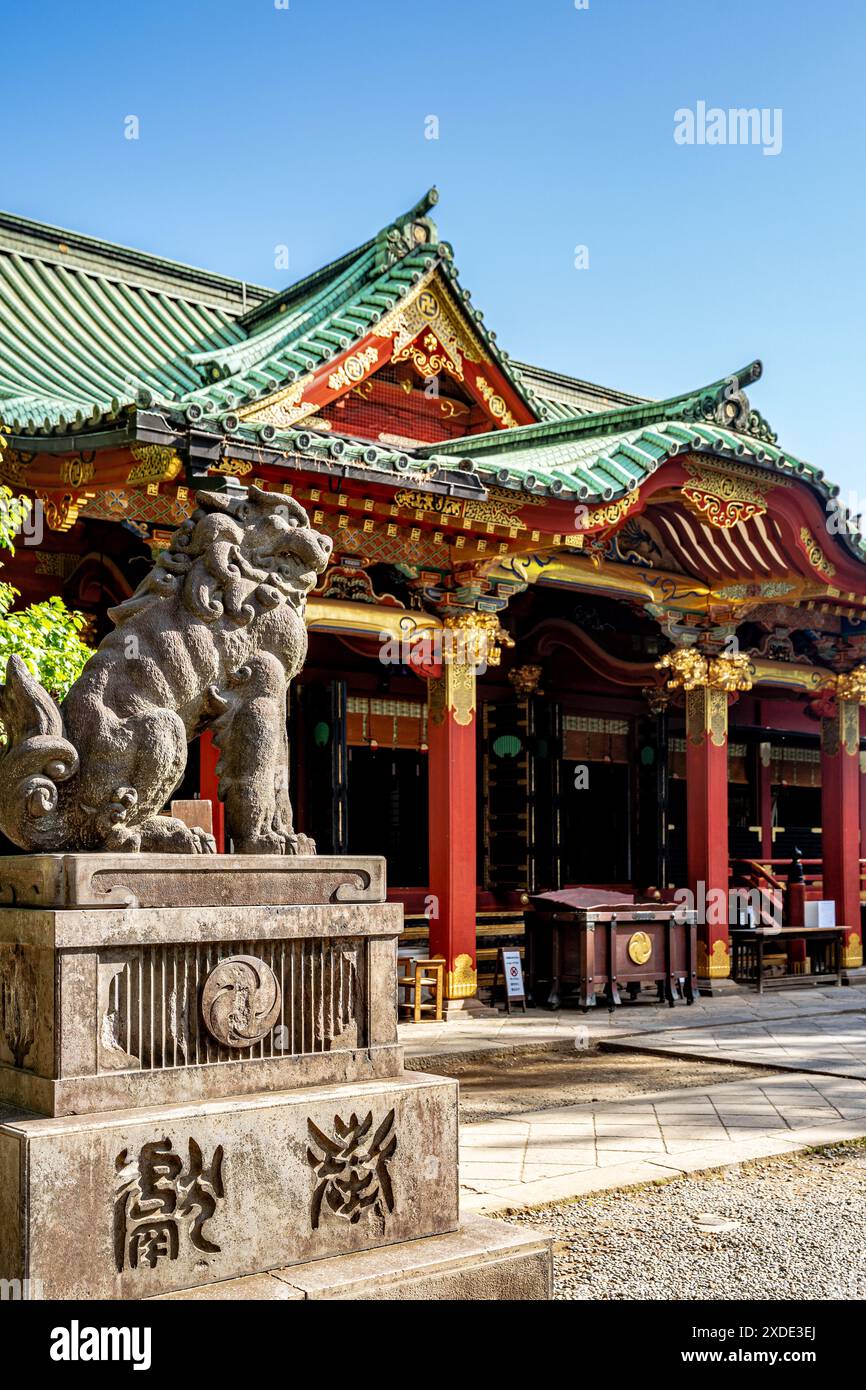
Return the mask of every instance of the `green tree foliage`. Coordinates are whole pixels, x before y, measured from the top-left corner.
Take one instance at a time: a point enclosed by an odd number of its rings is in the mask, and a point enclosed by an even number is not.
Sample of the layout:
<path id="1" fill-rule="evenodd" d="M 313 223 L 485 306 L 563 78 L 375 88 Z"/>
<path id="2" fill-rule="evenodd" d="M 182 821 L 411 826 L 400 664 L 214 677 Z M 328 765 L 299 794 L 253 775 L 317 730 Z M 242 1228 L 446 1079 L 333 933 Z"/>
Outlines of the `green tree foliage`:
<path id="1" fill-rule="evenodd" d="M 53 597 L 20 610 L 12 608 L 20 592 L 9 584 L 0 580 L 0 680 L 10 654 L 17 654 L 22 658 L 30 671 L 57 700 L 62 699 L 92 653 L 79 636 L 87 621 L 83 614 L 68 609 L 61 598 Z M 14 496 L 8 487 L 0 486 L 0 548 L 14 553 L 14 542 L 33 505 L 26 498 Z M 0 456 L 4 442 L 0 436 Z"/>

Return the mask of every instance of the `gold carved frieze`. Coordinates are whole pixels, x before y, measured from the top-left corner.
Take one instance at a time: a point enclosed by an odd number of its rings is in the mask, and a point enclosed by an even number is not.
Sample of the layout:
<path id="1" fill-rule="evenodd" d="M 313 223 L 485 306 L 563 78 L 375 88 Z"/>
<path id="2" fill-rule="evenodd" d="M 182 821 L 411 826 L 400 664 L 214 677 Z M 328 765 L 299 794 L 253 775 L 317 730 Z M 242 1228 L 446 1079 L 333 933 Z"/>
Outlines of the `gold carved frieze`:
<path id="1" fill-rule="evenodd" d="M 304 394 L 312 382 L 312 374 L 308 374 L 300 381 L 278 391 L 265 402 L 258 403 L 237 412 L 241 419 L 250 420 L 256 423 L 270 424 L 279 429 L 286 429 L 308 416 L 316 413 L 320 407 L 316 402 L 305 399 Z"/>
<path id="2" fill-rule="evenodd" d="M 466 500 L 463 506 L 463 519 L 467 522 L 474 522 L 523 531 L 528 528 L 516 509 L 521 503 L 515 495 L 505 492 L 503 496 L 497 495 L 491 490 L 486 500 Z"/>
<path id="3" fill-rule="evenodd" d="M 712 951 L 708 950 L 707 944 L 699 938 L 697 945 L 697 974 L 702 979 L 727 978 L 730 973 L 730 961 L 727 944 L 723 939 L 717 939 L 712 946 Z"/>
<path id="4" fill-rule="evenodd" d="M 431 513 L 444 518 L 459 518 L 462 514 L 464 504 L 458 499 L 439 494 L 429 493 L 414 489 L 401 489 L 394 494 L 394 505 L 400 508 Z"/>
<path id="5" fill-rule="evenodd" d="M 352 354 L 344 360 L 334 372 L 328 377 L 328 385 L 331 390 L 338 391 L 354 387 L 365 378 L 378 361 L 379 353 L 376 348 L 370 346 Z"/>
<path id="6" fill-rule="evenodd" d="M 690 480 L 682 485 L 681 492 L 687 507 L 696 515 L 718 529 L 728 529 L 767 512 L 767 494 L 774 483 L 756 470 L 741 468 L 718 470 L 700 463 L 687 461 L 684 465 Z"/>
<path id="7" fill-rule="evenodd" d="M 619 499 L 587 511 L 585 516 L 579 513 L 583 531 L 594 530 L 616 526 L 632 511 L 639 501 L 640 495 L 639 489 L 634 489 Z"/>
<path id="8" fill-rule="evenodd" d="M 445 991 L 447 999 L 457 999 L 475 996 L 477 989 L 477 972 L 472 962 L 472 957 L 466 953 L 456 955 L 453 965 L 453 969 L 445 972 Z"/>
<path id="9" fill-rule="evenodd" d="M 829 579 L 836 575 L 836 568 L 828 558 L 808 527 L 803 526 L 799 534 L 810 564 L 822 577 Z"/>
<path id="10" fill-rule="evenodd" d="M 488 358 L 479 339 L 469 328 L 464 317 L 434 269 L 427 273 L 400 303 L 387 313 L 371 330 L 373 337 L 393 340 L 393 360 L 398 361 L 407 356 L 406 348 L 426 329 L 432 330 L 449 360 L 459 372 L 458 379 L 462 380 L 464 362 L 484 363 Z"/>
<path id="11" fill-rule="evenodd" d="M 182 461 L 171 447 L 153 444 L 132 444 L 130 451 L 135 461 L 127 474 L 125 481 L 126 485 L 133 486 L 155 482 L 172 481 L 179 475 L 182 469 Z M 74 484 L 74 479 L 67 480 Z"/>
<path id="12" fill-rule="evenodd" d="M 517 427 L 518 423 L 508 408 L 506 403 L 502 396 L 497 393 L 484 376 L 478 374 L 475 379 L 475 385 L 484 400 L 490 415 L 504 428 L 508 429 Z"/>

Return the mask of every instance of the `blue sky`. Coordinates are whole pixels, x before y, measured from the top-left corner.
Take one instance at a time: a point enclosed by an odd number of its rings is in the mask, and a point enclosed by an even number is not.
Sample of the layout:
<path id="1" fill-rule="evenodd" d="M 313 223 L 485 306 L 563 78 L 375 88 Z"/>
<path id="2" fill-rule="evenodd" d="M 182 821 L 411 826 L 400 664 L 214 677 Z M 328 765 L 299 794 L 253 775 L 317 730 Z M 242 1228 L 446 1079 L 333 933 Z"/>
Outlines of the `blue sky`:
<path id="1" fill-rule="evenodd" d="M 861 452 L 866 304 L 863 269 L 866 6 L 851 0 L 593 0 L 582 10 L 571 0 L 290 0 L 286 10 L 269 0 L 86 0 L 46 7 L 0 0 L 5 62 L 0 90 L 1 206 L 11 211 L 273 286 L 300 276 L 365 239 L 436 182 L 442 197 L 435 216 L 475 301 L 511 355 L 634 392 L 665 396 L 716 379 L 760 356 L 766 372 L 751 396 L 791 451 L 819 465 L 847 491 L 866 491 Z M 673 140 L 676 110 L 706 106 L 782 109 L 782 150 L 775 158 L 753 145 L 679 145 Z M 274 270 L 274 247 L 289 246 L 290 272 Z M 138 116 L 140 139 L 124 139 L 124 118 Z M 439 140 L 425 139 L 425 118 L 438 117 Z M 576 246 L 588 247 L 589 268 L 574 268 Z"/>

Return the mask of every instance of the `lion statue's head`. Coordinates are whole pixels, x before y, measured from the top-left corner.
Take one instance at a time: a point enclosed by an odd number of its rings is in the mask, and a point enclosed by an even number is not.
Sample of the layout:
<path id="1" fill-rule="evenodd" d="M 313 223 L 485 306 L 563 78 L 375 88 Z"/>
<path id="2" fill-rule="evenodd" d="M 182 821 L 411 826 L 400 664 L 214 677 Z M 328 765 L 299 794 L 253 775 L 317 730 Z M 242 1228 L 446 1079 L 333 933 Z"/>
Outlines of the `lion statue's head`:
<path id="1" fill-rule="evenodd" d="M 312 529 L 306 512 L 294 498 L 250 486 L 243 498 L 202 491 L 196 493 L 197 509 L 179 529 L 133 597 L 109 612 L 118 625 L 140 611 L 143 604 L 158 598 L 179 598 L 194 617 L 212 623 L 223 617 L 236 624 L 250 623 L 256 614 L 255 601 L 268 610 L 284 603 L 300 609 L 308 593 L 329 562 L 332 546 L 330 539 Z"/>

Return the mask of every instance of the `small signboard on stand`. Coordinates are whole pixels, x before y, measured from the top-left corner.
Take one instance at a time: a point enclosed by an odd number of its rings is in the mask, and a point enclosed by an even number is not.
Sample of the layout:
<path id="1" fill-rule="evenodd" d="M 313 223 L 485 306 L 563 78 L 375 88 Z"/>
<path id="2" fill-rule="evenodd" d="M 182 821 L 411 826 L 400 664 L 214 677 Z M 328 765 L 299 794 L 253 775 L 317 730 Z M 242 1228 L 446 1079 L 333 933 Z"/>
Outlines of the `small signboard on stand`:
<path id="1" fill-rule="evenodd" d="M 493 984 L 493 994 L 495 1000 L 496 988 L 501 974 L 504 981 L 506 1011 L 510 1013 L 514 1004 L 521 1004 L 524 1014 L 526 1010 L 526 998 L 520 949 L 499 948 L 497 966 Z"/>

